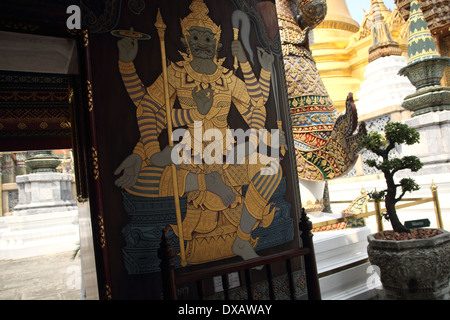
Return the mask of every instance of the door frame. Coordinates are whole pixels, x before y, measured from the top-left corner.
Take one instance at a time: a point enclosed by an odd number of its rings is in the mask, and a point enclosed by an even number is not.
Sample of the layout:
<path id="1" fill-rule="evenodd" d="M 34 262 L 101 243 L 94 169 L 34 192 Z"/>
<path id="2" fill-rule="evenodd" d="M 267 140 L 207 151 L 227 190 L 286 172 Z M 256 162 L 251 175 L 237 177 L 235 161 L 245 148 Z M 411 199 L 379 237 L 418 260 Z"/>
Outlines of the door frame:
<path id="1" fill-rule="evenodd" d="M 103 223 L 103 206 L 101 197 L 97 197 L 100 190 L 100 182 L 97 152 L 97 138 L 94 126 L 95 122 L 91 67 L 90 58 L 89 34 L 87 29 L 77 30 L 70 30 L 61 25 L 54 25 L 43 22 L 31 22 L 0 17 L 0 31 L 12 32 L 71 39 L 76 42 L 78 73 L 70 76 L 69 87 L 72 92 L 70 103 L 70 123 L 74 161 L 77 199 L 79 214 L 80 240 L 80 250 L 83 278 L 87 299 L 111 299 L 111 278 L 107 262 L 106 238 Z M 32 149 L 33 145 L 28 145 L 27 149 Z"/>

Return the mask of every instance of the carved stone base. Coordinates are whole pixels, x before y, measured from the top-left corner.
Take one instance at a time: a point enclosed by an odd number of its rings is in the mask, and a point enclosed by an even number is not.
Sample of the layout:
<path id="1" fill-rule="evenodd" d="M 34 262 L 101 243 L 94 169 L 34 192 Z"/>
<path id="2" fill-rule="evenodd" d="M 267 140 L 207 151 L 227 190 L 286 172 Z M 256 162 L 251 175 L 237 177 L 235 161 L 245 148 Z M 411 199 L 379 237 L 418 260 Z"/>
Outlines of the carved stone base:
<path id="1" fill-rule="evenodd" d="M 443 234 L 427 239 L 407 240 L 401 241 L 381 240 L 375 239 L 373 234 L 368 236 L 368 251 L 370 262 L 380 268 L 380 276 L 385 292 L 386 299 L 409 300 L 420 300 L 424 299 L 431 300 L 445 300 L 450 298 L 450 233 L 442 229 Z"/>
<path id="2" fill-rule="evenodd" d="M 435 112 L 439 111 L 450 110 L 450 87 L 434 86 L 430 87 L 422 88 L 417 90 L 416 92 L 405 97 L 402 107 L 406 109 L 414 112 L 412 115 L 413 117 L 430 112 Z"/>

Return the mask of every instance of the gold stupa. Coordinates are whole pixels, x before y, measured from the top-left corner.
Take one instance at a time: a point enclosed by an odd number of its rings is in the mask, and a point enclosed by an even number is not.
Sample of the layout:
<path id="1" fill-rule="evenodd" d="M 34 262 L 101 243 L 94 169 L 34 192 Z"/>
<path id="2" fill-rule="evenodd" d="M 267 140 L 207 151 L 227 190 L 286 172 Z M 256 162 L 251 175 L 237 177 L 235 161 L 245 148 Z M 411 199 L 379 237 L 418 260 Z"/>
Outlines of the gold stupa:
<path id="1" fill-rule="evenodd" d="M 371 8 L 365 15 L 361 25 L 353 19 L 349 11 L 345 0 L 327 0 L 328 12 L 323 22 L 314 29 L 314 43 L 311 48 L 321 77 L 334 103 L 339 111 L 344 111 L 346 95 L 350 92 L 355 93 L 359 91 L 360 85 L 364 80 L 364 73 L 369 62 L 369 48 L 373 46 L 372 27 L 375 22 L 375 13 L 381 14 L 388 27 L 393 39 L 398 43 L 401 50 L 401 55 L 407 57 L 408 25 L 396 8 L 392 13 L 381 0 L 371 0 Z"/>

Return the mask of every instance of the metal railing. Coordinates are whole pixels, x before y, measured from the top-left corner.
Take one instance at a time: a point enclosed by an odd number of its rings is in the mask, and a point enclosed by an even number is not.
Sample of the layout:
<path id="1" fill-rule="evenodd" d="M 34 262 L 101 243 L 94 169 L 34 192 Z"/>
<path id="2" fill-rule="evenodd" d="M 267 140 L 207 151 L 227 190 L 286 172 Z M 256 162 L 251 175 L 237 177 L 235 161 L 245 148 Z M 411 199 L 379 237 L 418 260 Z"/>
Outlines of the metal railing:
<path id="1" fill-rule="evenodd" d="M 330 220 L 319 222 L 313 224 L 313 228 L 317 228 L 329 226 L 335 224 L 368 217 L 375 215 L 376 217 L 377 227 L 378 231 L 383 231 L 382 214 L 387 211 L 384 207 L 383 209 L 380 201 L 369 200 L 368 202 L 374 203 L 375 210 L 369 212 L 366 205 L 365 212 L 358 214 Z M 444 228 L 438 194 L 438 188 L 433 181 L 430 190 L 431 188 L 432 197 L 413 198 L 408 198 L 400 200 L 402 202 L 409 202 L 407 203 L 396 206 L 396 209 L 401 209 L 410 207 L 430 202 L 433 202 L 436 217 L 437 227 L 442 229 Z M 354 200 L 342 200 L 340 201 L 330 201 L 331 204 L 351 203 Z"/>
<path id="2" fill-rule="evenodd" d="M 365 218 L 376 215 L 377 228 L 379 232 L 383 231 L 382 214 L 387 211 L 384 207 L 383 210 L 380 201 L 369 200 L 370 203 L 374 203 L 374 211 L 368 211 L 367 202 L 362 213 L 316 223 L 313 224 L 313 229 L 332 225 L 357 219 Z M 432 197 L 412 198 L 403 199 L 400 201 L 409 203 L 407 203 L 396 206 L 396 209 L 400 209 L 414 206 L 430 202 L 434 202 L 434 208 L 438 228 L 444 229 L 441 213 L 441 211 L 438 194 L 438 188 L 433 181 L 430 188 L 432 193 Z M 332 275 L 369 262 L 369 258 L 365 258 L 360 260 L 347 264 L 341 266 L 337 268 L 325 271 L 318 274 L 319 279 L 328 276 Z M 338 201 L 330 201 L 330 204 L 349 204 L 353 202 L 353 200 L 342 200 Z M 365 194 L 364 188 L 360 194 Z"/>

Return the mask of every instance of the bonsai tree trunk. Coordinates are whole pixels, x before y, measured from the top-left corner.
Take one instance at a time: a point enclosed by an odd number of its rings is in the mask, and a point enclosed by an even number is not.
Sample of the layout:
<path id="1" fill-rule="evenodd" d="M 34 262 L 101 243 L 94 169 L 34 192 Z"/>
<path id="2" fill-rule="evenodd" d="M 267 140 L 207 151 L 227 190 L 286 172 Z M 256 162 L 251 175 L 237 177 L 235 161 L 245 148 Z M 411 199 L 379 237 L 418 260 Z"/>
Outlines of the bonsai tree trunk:
<path id="1" fill-rule="evenodd" d="M 402 232 L 408 232 L 409 234 L 409 231 L 400 221 L 396 213 L 395 205 L 390 204 L 386 203 L 386 208 L 388 216 L 389 214 L 389 219 L 393 228 L 394 231 L 397 232 L 401 233 Z"/>
<path id="2" fill-rule="evenodd" d="M 397 187 L 395 183 L 393 174 L 389 171 L 384 171 L 384 174 L 387 185 L 385 200 L 385 205 L 387 213 L 387 218 L 391 223 L 392 227 L 395 232 L 410 232 L 400 221 L 396 212 L 395 206 L 399 199 L 396 199 Z"/>

